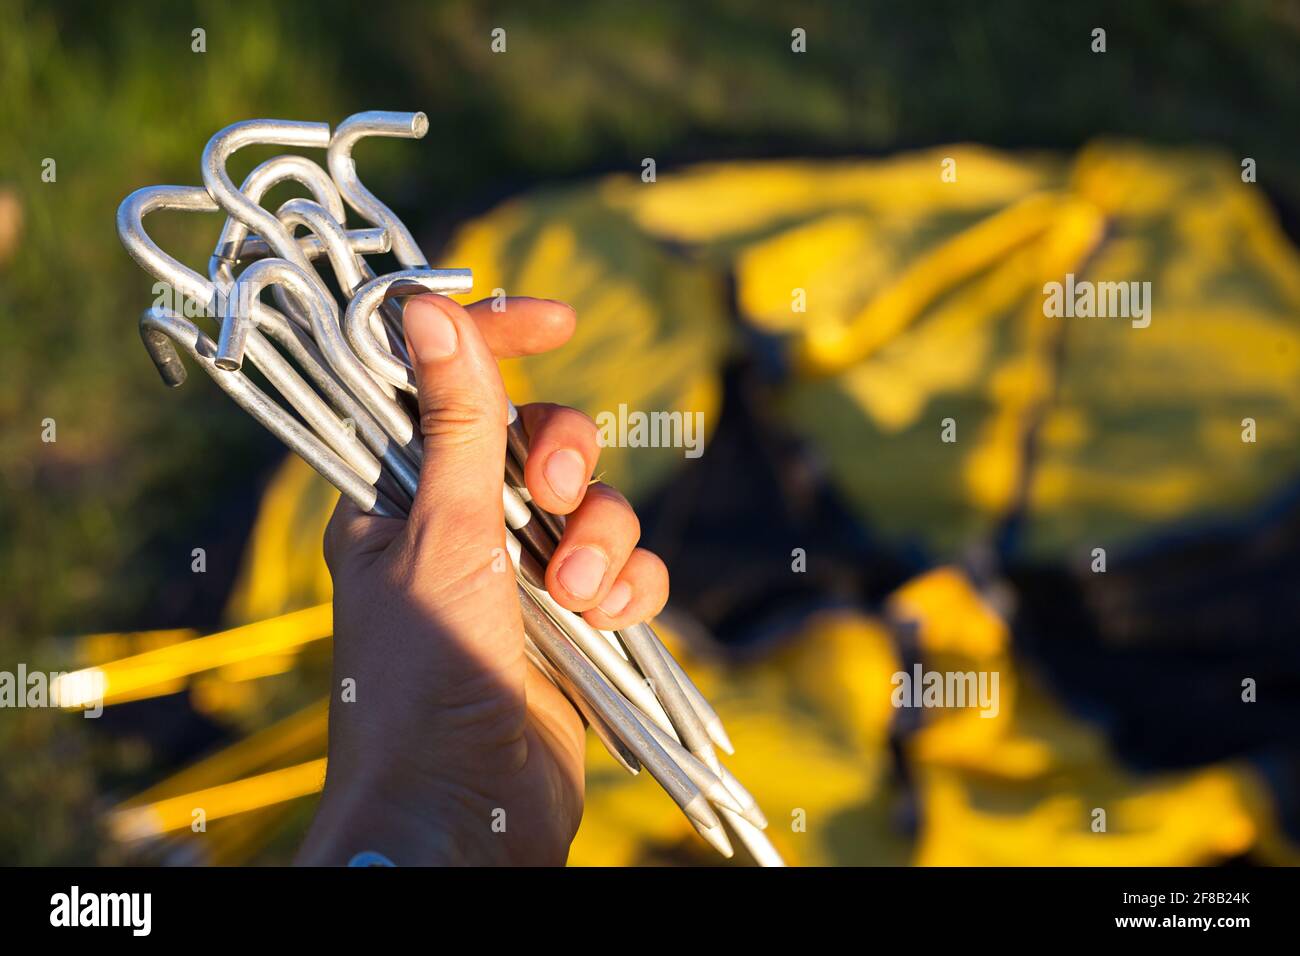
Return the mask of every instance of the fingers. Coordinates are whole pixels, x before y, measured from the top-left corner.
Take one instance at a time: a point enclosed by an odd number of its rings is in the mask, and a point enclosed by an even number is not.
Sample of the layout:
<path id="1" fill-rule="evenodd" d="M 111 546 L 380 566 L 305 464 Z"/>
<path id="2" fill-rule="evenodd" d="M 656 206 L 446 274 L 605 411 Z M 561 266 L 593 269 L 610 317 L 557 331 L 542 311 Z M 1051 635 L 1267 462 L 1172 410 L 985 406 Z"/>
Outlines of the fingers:
<path id="1" fill-rule="evenodd" d="M 509 358 L 535 354 L 558 348 L 572 336 L 576 321 L 575 311 L 566 304 L 550 300 L 522 297 L 511 297 L 503 300 L 487 299 L 468 305 L 465 310 L 475 321 L 491 352 L 498 358 Z"/>
<path id="2" fill-rule="evenodd" d="M 662 560 L 651 552 L 638 547 L 631 554 L 618 575 L 616 580 L 598 606 L 585 612 L 583 616 L 591 625 L 604 630 L 616 630 L 653 618 L 666 606 L 669 594 L 669 577 L 667 569 Z"/>
<path id="3" fill-rule="evenodd" d="M 501 489 L 505 450 L 506 398 L 496 362 L 475 320 L 462 306 L 441 295 L 420 295 L 406 301 L 403 322 L 416 378 L 424 456 L 418 491 L 407 525 L 418 541 L 436 513 L 442 525 L 456 528 L 461 541 L 498 541 L 504 522 Z"/>
<path id="4" fill-rule="evenodd" d="M 575 611 L 585 611 L 598 605 L 608 592 L 636 545 L 640 532 L 639 522 L 632 508 L 618 492 L 606 485 L 596 484 L 588 488 L 581 504 L 568 518 L 564 532 L 548 565 L 545 580 L 546 588 L 562 606 Z"/>
<path id="5" fill-rule="evenodd" d="M 525 468 L 525 483 L 534 500 L 544 509 L 554 514 L 568 515 L 577 507 L 585 494 L 600 452 L 596 426 L 589 417 L 574 409 L 551 404 L 537 404 L 525 405 L 518 410 L 529 437 L 530 449 Z"/>
<path id="6" fill-rule="evenodd" d="M 438 541 L 441 535 L 421 533 L 437 526 L 455 529 L 459 540 L 498 541 L 504 523 L 500 487 L 504 468 L 506 399 L 495 359 L 531 354 L 560 346 L 573 334 L 574 312 L 563 304 L 535 299 L 509 299 L 499 312 L 488 299 L 465 308 L 444 297 L 430 294 L 410 298 L 404 309 L 404 327 L 416 377 L 424 455 L 418 492 L 406 528 L 419 540 Z M 651 617 L 664 607 L 668 594 L 668 574 L 660 558 L 636 546 L 640 533 L 639 520 L 625 499 L 611 487 L 589 483 L 599 456 L 598 429 L 582 412 L 554 405 L 533 404 L 519 410 L 532 445 L 524 474 L 529 493 L 542 509 L 568 517 L 565 530 L 546 571 L 546 587 L 562 606 L 584 614 L 594 626 L 614 630 Z M 371 520 L 349 504 L 340 506 L 326 536 L 331 567 L 340 555 L 365 546 Z"/>

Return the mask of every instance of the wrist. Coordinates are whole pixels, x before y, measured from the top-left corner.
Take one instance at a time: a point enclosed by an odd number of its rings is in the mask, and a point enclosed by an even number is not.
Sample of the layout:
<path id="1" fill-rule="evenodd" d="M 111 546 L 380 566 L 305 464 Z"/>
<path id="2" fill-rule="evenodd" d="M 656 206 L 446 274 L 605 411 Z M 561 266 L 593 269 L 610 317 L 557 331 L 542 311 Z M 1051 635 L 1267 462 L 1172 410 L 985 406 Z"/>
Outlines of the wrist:
<path id="1" fill-rule="evenodd" d="M 397 866 L 459 866 L 492 865 L 506 862 L 500 855 L 503 848 L 490 838 L 490 813 L 474 811 L 475 798 L 467 794 L 456 795 L 449 786 L 387 788 L 377 781 L 365 783 L 346 777 L 335 783 L 328 780 L 309 833 L 296 862 L 302 865 L 345 866 L 358 852 L 371 851 L 383 854 Z"/>

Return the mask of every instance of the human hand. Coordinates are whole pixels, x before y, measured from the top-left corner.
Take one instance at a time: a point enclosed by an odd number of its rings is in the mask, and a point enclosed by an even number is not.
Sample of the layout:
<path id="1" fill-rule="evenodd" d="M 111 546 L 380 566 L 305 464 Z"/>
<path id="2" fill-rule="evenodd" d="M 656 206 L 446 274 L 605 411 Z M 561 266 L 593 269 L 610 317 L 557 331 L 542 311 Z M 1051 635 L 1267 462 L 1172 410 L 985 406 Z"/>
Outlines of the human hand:
<path id="1" fill-rule="evenodd" d="M 515 297 L 498 313 L 485 300 L 465 308 L 442 296 L 423 295 L 407 300 L 404 322 L 417 379 L 424 458 L 417 497 L 407 521 L 366 515 L 341 498 L 325 536 L 325 554 L 334 582 L 334 694 L 331 698 L 328 771 L 323 797 L 298 862 L 341 865 L 361 850 L 375 850 L 402 864 L 562 864 L 582 814 L 585 727 L 568 700 L 526 659 L 516 583 L 505 547 L 501 486 L 504 474 L 506 399 L 496 360 L 554 349 L 570 338 L 576 317 L 568 305 Z M 543 509 L 570 517 L 546 574 L 546 587 L 557 601 L 601 629 L 616 629 L 653 617 L 668 600 L 668 572 L 656 555 L 636 547 L 640 524 L 627 502 L 613 488 L 590 482 L 599 453 L 596 426 L 575 409 L 537 403 L 518 409 L 532 444 L 524 476 L 529 492 Z M 346 679 L 356 681 L 354 702 L 339 699 Z"/>

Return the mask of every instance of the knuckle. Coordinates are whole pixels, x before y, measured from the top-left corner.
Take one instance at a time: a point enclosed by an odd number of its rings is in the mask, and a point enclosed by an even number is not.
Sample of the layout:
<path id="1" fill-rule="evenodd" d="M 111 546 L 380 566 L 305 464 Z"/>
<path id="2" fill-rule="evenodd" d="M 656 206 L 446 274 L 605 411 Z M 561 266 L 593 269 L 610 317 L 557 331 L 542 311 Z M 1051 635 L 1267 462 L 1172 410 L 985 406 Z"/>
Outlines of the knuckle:
<path id="1" fill-rule="evenodd" d="M 632 553 L 641 535 L 641 523 L 633 508 L 621 495 L 598 485 L 591 485 L 588 490 L 579 509 L 577 525 L 584 538 L 591 537 L 608 542 L 624 555 Z"/>
<path id="2" fill-rule="evenodd" d="M 671 593 L 670 578 L 666 568 L 660 563 L 661 570 L 657 580 L 657 598 L 653 613 L 658 614 L 667 604 Z"/>
<path id="3" fill-rule="evenodd" d="M 637 548 L 636 559 L 646 577 L 656 586 L 662 586 L 666 587 L 669 575 L 666 565 L 655 553 L 643 548 Z"/>
<path id="4" fill-rule="evenodd" d="M 648 605 L 646 611 L 646 617 L 655 616 L 666 606 L 670 591 L 669 577 L 666 567 L 658 559 L 642 561 L 642 570 L 643 578 L 639 588 L 640 592 L 647 598 Z"/>
<path id="5" fill-rule="evenodd" d="M 323 557 L 327 568 L 333 576 L 338 572 L 337 554 L 335 548 L 334 542 L 333 521 L 327 526 L 323 538 Z"/>
<path id="6" fill-rule="evenodd" d="M 328 569 L 333 577 L 346 573 L 358 550 L 360 535 L 355 522 L 355 517 L 336 510 L 325 530 L 323 545 L 323 555 Z"/>
<path id="7" fill-rule="evenodd" d="M 486 422 L 484 397 L 468 389 L 441 389 L 427 395 L 420 412 L 420 428 L 422 436 L 427 439 L 457 438 L 472 433 Z"/>
<path id="8" fill-rule="evenodd" d="M 628 526 L 629 537 L 634 544 L 640 540 L 641 532 L 641 524 L 639 518 L 629 505 L 626 511 L 626 519 Z"/>
<path id="9" fill-rule="evenodd" d="M 659 615 L 667 605 L 669 596 L 666 586 L 665 590 L 659 593 L 644 616 L 644 619 L 649 620 Z"/>
<path id="10" fill-rule="evenodd" d="M 660 612 L 667 604 L 670 591 L 670 578 L 666 565 L 657 555 L 644 549 L 637 549 L 636 560 L 641 581 L 638 590 L 650 600 L 645 615 L 651 618 Z"/>
<path id="11" fill-rule="evenodd" d="M 592 483 L 589 487 L 589 492 L 595 500 L 605 502 L 632 510 L 630 503 L 617 489 L 607 483 L 598 481 Z"/>
<path id="12" fill-rule="evenodd" d="M 600 451 L 599 428 L 595 421 L 585 413 L 576 409 L 572 409 L 575 422 L 575 427 L 583 441 L 598 452 Z"/>
<path id="13" fill-rule="evenodd" d="M 599 427 L 593 419 L 580 409 L 553 403 L 535 403 L 528 406 L 524 419 L 531 429 L 555 429 L 563 435 L 596 445 L 599 432 Z"/>
<path id="14" fill-rule="evenodd" d="M 630 538 L 633 542 L 639 541 L 641 533 L 640 519 L 627 499 L 615 489 L 602 483 L 596 483 L 588 492 L 595 491 L 597 500 L 604 503 L 610 510 L 610 520 L 615 522 L 622 535 Z"/>
<path id="15" fill-rule="evenodd" d="M 568 406 L 556 406 L 563 415 L 576 427 L 582 431 L 589 434 L 594 438 L 598 431 L 598 427 L 594 419 L 582 410 Z"/>
<path id="16" fill-rule="evenodd" d="M 326 564 L 331 572 L 336 571 L 342 545 L 341 539 L 343 532 L 341 527 L 343 520 L 340 513 L 340 509 L 337 505 L 324 531 L 323 538 L 323 553 Z"/>
<path id="17" fill-rule="evenodd" d="M 530 402 L 517 408 L 526 427 L 531 431 L 544 425 L 554 417 L 562 407 L 554 403 L 544 402 Z"/>

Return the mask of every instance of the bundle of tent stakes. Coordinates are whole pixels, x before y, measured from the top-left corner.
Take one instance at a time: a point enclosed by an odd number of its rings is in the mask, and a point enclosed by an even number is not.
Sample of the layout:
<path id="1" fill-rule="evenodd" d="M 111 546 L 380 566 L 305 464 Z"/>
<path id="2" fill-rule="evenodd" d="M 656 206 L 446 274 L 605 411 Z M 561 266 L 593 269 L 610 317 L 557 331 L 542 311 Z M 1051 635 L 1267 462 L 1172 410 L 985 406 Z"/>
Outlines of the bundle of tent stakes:
<path id="1" fill-rule="evenodd" d="M 467 293 L 473 285 L 469 269 L 431 269 L 407 227 L 359 180 L 351 152 L 356 141 L 371 136 L 422 138 L 429 127 L 424 113 L 372 112 L 353 115 L 332 131 L 323 123 L 255 119 L 233 124 L 210 138 L 201 158 L 202 186 L 153 186 L 135 191 L 118 208 L 118 234 L 134 261 L 179 298 L 173 309 L 155 305 L 140 317 L 141 338 L 167 386 L 186 380 L 180 351 L 202 366 L 222 390 L 367 513 L 405 517 L 416 491 L 421 453 L 414 378 L 402 330 L 401 297 L 427 292 Z M 558 604 L 544 588 L 543 573 L 564 528 L 563 518 L 541 511 L 523 486 L 528 437 L 511 404 L 503 488 L 507 547 L 514 562 L 530 660 L 572 701 L 616 761 L 634 775 L 643 767 L 660 783 L 704 839 L 728 858 L 734 854 L 728 829 L 761 865 L 782 865 L 780 857 L 762 831 L 767 822 L 752 796 L 720 762 L 714 748 L 733 753 L 720 719 L 690 679 L 646 623 L 615 632 L 600 631 Z M 157 209 L 224 213 L 226 218 L 205 277 L 165 253 L 144 231 L 144 217 Z M 257 144 L 325 150 L 327 170 L 300 154 L 280 155 L 259 164 L 237 188 L 225 168 L 235 150 Z M 292 179 L 313 197 L 290 199 L 274 213 L 259 204 L 270 187 Z M 247 356 L 293 411 L 288 411 L 240 370 Z M 404 269 L 377 277 L 364 256 L 391 252 Z M 327 259 L 343 297 L 342 305 L 312 264 Z M 216 343 L 189 319 L 212 316 L 220 326 Z M 366 224 L 348 229 L 345 204 Z M 260 301 L 269 288 L 277 308 Z"/>

